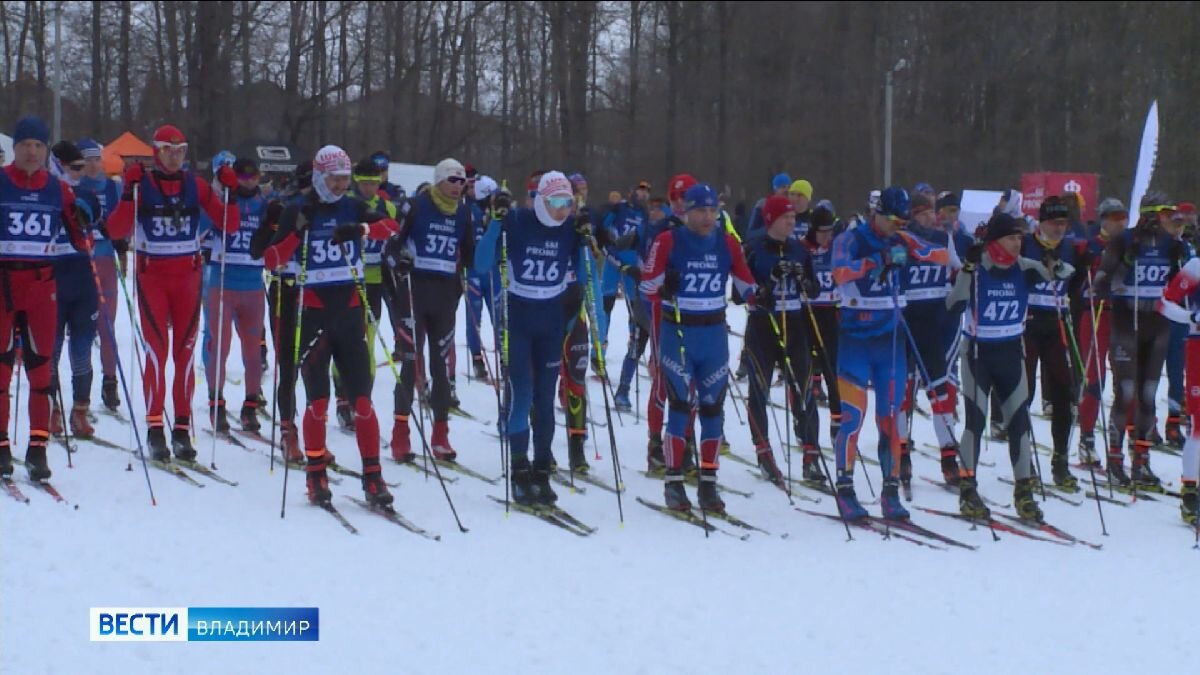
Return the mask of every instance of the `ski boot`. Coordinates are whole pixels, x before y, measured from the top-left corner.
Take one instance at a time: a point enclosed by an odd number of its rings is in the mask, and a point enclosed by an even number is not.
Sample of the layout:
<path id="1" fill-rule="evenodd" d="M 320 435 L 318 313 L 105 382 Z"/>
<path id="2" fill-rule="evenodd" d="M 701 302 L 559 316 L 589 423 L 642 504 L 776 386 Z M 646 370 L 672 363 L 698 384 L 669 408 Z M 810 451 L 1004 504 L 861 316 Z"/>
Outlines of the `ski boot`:
<path id="1" fill-rule="evenodd" d="M 1008 440 L 1008 432 L 1007 427 L 1000 423 L 993 420 L 990 424 L 991 436 L 993 440 L 1004 442 Z"/>
<path id="2" fill-rule="evenodd" d="M 524 506 L 532 506 L 536 501 L 531 483 L 532 471 L 528 458 L 524 456 L 514 456 L 511 462 L 510 474 L 511 478 L 512 498 L 515 503 Z"/>
<path id="3" fill-rule="evenodd" d="M 947 485 L 956 486 L 960 484 L 960 479 L 961 471 L 958 462 L 958 448 L 954 445 L 949 445 L 940 449 L 940 462 L 943 475 L 943 480 Z"/>
<path id="4" fill-rule="evenodd" d="M 683 463 L 682 467 L 685 477 L 695 477 L 697 472 L 696 459 L 696 446 L 694 438 L 687 438 L 685 441 L 685 448 L 683 458 Z"/>
<path id="5" fill-rule="evenodd" d="M 813 446 L 805 445 L 802 462 L 802 480 L 823 485 L 826 483 L 826 477 L 820 465 L 819 450 Z"/>
<path id="6" fill-rule="evenodd" d="M 1079 463 L 1087 468 L 1089 466 L 1095 469 L 1101 469 L 1102 467 L 1095 452 L 1094 439 L 1092 435 L 1088 434 L 1081 437 L 1078 452 Z"/>
<path id="7" fill-rule="evenodd" d="M 828 407 L 828 399 L 826 394 L 823 389 L 820 380 L 814 379 L 811 388 L 811 395 L 814 402 L 818 405 L 824 407 Z"/>
<path id="8" fill-rule="evenodd" d="M 977 481 L 973 476 L 960 479 L 959 485 L 959 508 L 961 514 L 973 520 L 990 520 L 990 511 L 977 491 Z"/>
<path id="9" fill-rule="evenodd" d="M 94 436 L 95 431 L 88 417 L 88 412 L 89 404 L 85 402 L 74 404 L 69 417 L 69 425 L 72 435 L 78 438 L 88 439 Z"/>
<path id="10" fill-rule="evenodd" d="M 160 462 L 169 462 L 171 458 L 170 450 L 166 442 L 165 432 L 162 426 L 150 426 L 147 432 L 147 443 L 151 455 L 151 459 Z"/>
<path id="11" fill-rule="evenodd" d="M 1196 526 L 1200 515 L 1200 498 L 1196 483 L 1184 482 L 1180 491 L 1180 506 L 1181 518 L 1186 525 Z"/>
<path id="12" fill-rule="evenodd" d="M 449 383 L 449 400 L 451 408 L 461 409 L 461 403 L 456 390 L 456 383 L 452 378 Z"/>
<path id="13" fill-rule="evenodd" d="M 735 379 L 739 382 L 743 382 L 747 380 L 748 376 L 747 370 L 744 364 L 738 367 L 735 373 Z"/>
<path id="14" fill-rule="evenodd" d="M 550 484 L 550 477 L 552 470 L 548 462 L 534 460 L 532 467 L 532 473 L 530 483 L 531 492 L 534 504 L 552 508 L 557 500 L 557 496 Z"/>
<path id="15" fill-rule="evenodd" d="M 629 397 L 628 387 L 624 385 L 621 385 L 614 395 L 613 400 L 615 409 L 621 412 L 632 412 L 632 404 Z"/>
<path id="16" fill-rule="evenodd" d="M 34 482 L 45 482 L 49 480 L 52 474 L 47 462 L 46 445 L 48 438 L 41 436 L 34 436 L 31 440 L 25 456 L 25 462 L 29 475 L 30 480 Z"/>
<path id="17" fill-rule="evenodd" d="M 1051 465 L 1052 479 L 1055 486 L 1063 491 L 1074 492 L 1079 492 L 1079 486 L 1077 478 L 1071 473 L 1065 453 L 1061 456 L 1056 455 L 1052 458 Z"/>
<path id="18" fill-rule="evenodd" d="M 888 520 L 899 521 L 909 520 L 910 515 L 901 502 L 899 492 L 899 483 L 894 479 L 889 479 L 884 481 L 881 493 L 881 511 L 884 519 Z"/>
<path id="19" fill-rule="evenodd" d="M 586 437 L 582 434 L 568 434 L 568 449 L 570 470 L 575 473 L 584 474 L 588 473 L 590 468 L 586 459 L 585 445 Z"/>
<path id="20" fill-rule="evenodd" d="M 664 498 L 665 506 L 672 511 L 689 512 L 692 506 L 686 493 L 682 471 L 674 470 L 667 470 L 664 479 Z"/>
<path id="21" fill-rule="evenodd" d="M 433 430 L 430 444 L 432 453 L 435 459 L 452 462 L 456 460 L 457 454 L 450 444 L 448 436 L 448 421 L 435 421 L 433 424 Z"/>
<path id="22" fill-rule="evenodd" d="M 847 476 L 837 479 L 837 504 L 841 517 L 847 521 L 855 521 L 866 519 L 869 515 L 865 508 L 861 505 L 856 495 L 852 477 Z"/>
<path id="23" fill-rule="evenodd" d="M 14 472 L 13 458 L 12 457 L 10 443 L 6 436 L 0 440 L 0 477 L 7 478 L 12 476 Z"/>
<path id="24" fill-rule="evenodd" d="M 1123 465 L 1123 457 L 1119 449 L 1115 450 L 1110 450 L 1107 459 L 1106 471 L 1108 476 L 1109 482 L 1118 488 L 1129 488 L 1132 484 L 1131 480 L 1124 470 Z"/>
<path id="25" fill-rule="evenodd" d="M 394 499 L 383 479 L 379 465 L 375 464 L 365 468 L 362 483 L 366 501 L 370 506 L 385 510 L 391 509 Z"/>
<path id="26" fill-rule="evenodd" d="M 256 399 L 252 398 L 248 398 L 244 402 L 240 412 L 240 422 L 243 430 L 250 433 L 258 432 L 261 428 L 257 413 L 258 405 Z"/>
<path id="27" fill-rule="evenodd" d="M 775 460 L 772 449 L 767 445 L 756 450 L 757 462 L 763 478 L 781 488 L 786 488 L 784 477 Z"/>
<path id="28" fill-rule="evenodd" d="M 280 424 L 281 430 L 281 448 L 283 457 L 286 462 L 300 462 L 304 460 L 304 456 L 299 447 L 298 432 L 294 422 L 290 421 L 285 421 Z"/>
<path id="29" fill-rule="evenodd" d="M 1034 488 L 1037 478 L 1031 478 L 1018 479 L 1015 483 L 1013 495 L 1014 503 L 1018 518 L 1025 521 L 1037 523 L 1043 522 L 1043 514 L 1034 497 Z"/>
<path id="30" fill-rule="evenodd" d="M 228 434 L 230 431 L 226 410 L 225 401 L 210 395 L 209 403 L 210 417 L 210 422 L 215 432 L 219 434 Z"/>
<path id="31" fill-rule="evenodd" d="M 903 492 L 906 501 L 912 501 L 912 479 L 913 473 L 911 455 L 908 442 L 904 440 L 901 444 L 900 466 L 899 473 L 899 485 Z"/>
<path id="32" fill-rule="evenodd" d="M 1147 439 L 1151 447 L 1159 447 L 1164 446 L 1165 442 L 1162 436 L 1158 431 L 1156 426 L 1151 428 Z"/>
<path id="33" fill-rule="evenodd" d="M 399 463 L 411 463 L 415 461 L 416 454 L 411 451 L 410 433 L 407 415 L 394 415 L 395 419 L 390 443 L 390 447 L 393 460 Z"/>
<path id="34" fill-rule="evenodd" d="M 336 402 L 336 415 L 339 426 L 343 431 L 354 431 L 355 426 L 353 412 L 349 403 L 347 400 L 338 398 Z"/>
<path id="35" fill-rule="evenodd" d="M 55 437 L 62 437 L 64 429 L 63 422 L 63 411 L 55 400 L 52 405 L 51 413 L 49 423 L 49 430 L 51 435 Z"/>
<path id="36" fill-rule="evenodd" d="M 698 505 L 701 510 L 720 514 L 725 512 L 725 505 L 719 495 L 717 487 L 717 473 L 715 469 L 701 469 L 697 493 Z"/>
<path id="37" fill-rule="evenodd" d="M 1150 492 L 1162 492 L 1163 490 L 1161 479 L 1154 474 L 1149 466 L 1149 457 L 1144 457 L 1139 461 L 1135 460 L 1133 464 L 1131 479 L 1138 490 Z"/>
<path id="38" fill-rule="evenodd" d="M 648 440 L 647 453 L 647 473 L 652 476 L 657 476 L 662 475 L 665 468 L 665 460 L 663 446 L 663 442 L 661 436 L 653 436 Z"/>
<path id="39" fill-rule="evenodd" d="M 1168 447 L 1178 450 L 1183 448 L 1186 438 L 1181 426 L 1182 417 L 1178 415 L 1169 415 L 1166 422 L 1165 431 L 1165 440 Z"/>
<path id="40" fill-rule="evenodd" d="M 104 407 L 111 412 L 117 412 L 121 402 L 118 392 L 118 380 L 114 377 L 106 376 L 102 378 L 102 389 L 101 396 Z"/>
<path id="41" fill-rule="evenodd" d="M 1044 400 L 1043 399 L 1041 409 L 1043 417 L 1049 418 L 1053 417 L 1054 410 L 1053 405 L 1050 401 Z"/>
<path id="42" fill-rule="evenodd" d="M 191 442 L 190 431 L 186 420 L 181 419 L 176 421 L 176 425 L 172 432 L 172 440 L 171 438 L 172 451 L 177 458 L 181 460 L 191 462 L 196 460 L 197 452 Z"/>
<path id="43" fill-rule="evenodd" d="M 482 354 L 474 354 L 472 358 L 473 377 L 477 380 L 489 385 L 491 384 L 487 366 Z"/>
<path id="44" fill-rule="evenodd" d="M 332 494 L 329 488 L 326 459 L 322 453 L 309 457 L 305 468 L 307 495 L 310 503 L 323 506 L 331 503 Z"/>

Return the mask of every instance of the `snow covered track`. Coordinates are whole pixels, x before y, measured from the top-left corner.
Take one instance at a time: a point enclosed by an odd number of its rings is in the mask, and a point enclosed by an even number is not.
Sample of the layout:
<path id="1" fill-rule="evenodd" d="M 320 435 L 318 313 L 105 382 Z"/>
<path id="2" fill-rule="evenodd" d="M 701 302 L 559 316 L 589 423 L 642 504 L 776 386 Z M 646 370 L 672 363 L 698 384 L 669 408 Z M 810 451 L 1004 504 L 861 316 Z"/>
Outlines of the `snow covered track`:
<path id="1" fill-rule="evenodd" d="M 614 428 L 624 471 L 625 523 L 619 524 L 614 494 L 600 488 L 574 492 L 557 486 L 560 507 L 597 531 L 576 537 L 523 514 L 509 516 L 488 495 L 503 496 L 505 487 L 469 478 L 446 484 L 469 533 L 459 534 L 436 479 L 385 460 L 383 477 L 395 483 L 396 511 L 442 540 L 428 540 L 350 502 L 362 495 L 358 480 L 345 476 L 332 487 L 336 507 L 358 532 L 352 537 L 327 514 L 305 503 L 303 471 L 290 470 L 286 518 L 279 518 L 283 465 L 270 471 L 266 447 L 217 447 L 218 473 L 237 487 L 204 479 L 200 490 L 159 470 L 150 472 L 159 506 L 152 507 L 136 457 L 80 441 L 69 470 L 61 446 L 51 449 L 52 482 L 78 511 L 25 483 L 22 466 L 14 478 L 28 502 L 0 497 L 0 673 L 270 672 L 481 672 L 555 673 L 770 672 L 960 673 L 967 658 L 971 673 L 1175 671 L 1200 655 L 1192 617 L 1200 583 L 1192 530 L 1179 526 L 1178 501 L 1166 496 L 1104 511 L 1111 537 L 1102 537 L 1093 503 L 1041 502 L 1047 522 L 1104 550 L 1029 531 L 1056 544 L 986 528 L 912 509 L 916 523 L 979 549 L 952 548 L 899 529 L 888 539 L 859 528 L 848 543 L 842 523 L 797 513 L 783 494 L 733 462 L 723 462 L 719 481 L 754 496 L 727 500 L 730 513 L 772 535 L 711 521 L 739 537 L 713 536 L 632 503 L 638 497 L 661 504 L 662 482 L 644 476 L 645 426 L 628 417 Z M 321 642 L 228 645 L 90 643 L 85 625 L 89 606 L 318 606 L 321 613 Z M 502 471 L 492 425 L 455 417 L 450 430 L 463 464 L 490 478 Z M 980 467 L 980 491 L 996 503 L 1012 502 L 1006 446 L 993 442 L 983 456 L 997 467 Z M 462 406 L 481 420 L 495 420 L 494 391 L 459 377 Z M 957 512 L 957 497 L 920 479 L 911 505 Z M 374 397 L 386 438 L 390 431 L 392 380 L 379 372 Z M 331 432 L 330 449 L 348 469 L 361 469 L 353 438 Z M 128 424 L 102 414 L 96 435 L 131 448 Z M 624 304 L 617 302 L 608 357 L 613 364 L 624 354 Z M 749 430 L 728 414 L 725 427 L 735 453 L 750 457 Z M 588 450 L 592 476 L 616 486 L 604 437 L 599 461 Z M 1167 479 L 1176 478 L 1178 459 L 1155 455 L 1155 469 Z M 879 488 L 877 466 L 858 466 L 859 494 L 869 499 L 864 470 Z M 917 475 L 940 476 L 936 460 L 914 456 Z M 833 498 L 795 504 L 820 513 L 837 514 Z M 1119 603 L 1097 603 L 1097 590 L 1117 583 Z M 876 431 L 868 424 L 859 447 L 873 456 Z M 589 381 L 593 413 L 602 414 L 600 384 Z M 916 419 L 915 437 L 933 440 L 931 421 Z M 559 432 L 554 447 L 560 465 L 566 463 L 565 434 Z M 228 365 L 233 377 L 242 375 L 236 343 Z M 198 393 L 192 414 L 203 426 L 205 402 Z M 1049 422 L 1035 419 L 1037 437 L 1050 438 Z M 465 359 L 463 320 L 459 315 L 459 360 Z M 908 545 L 907 537 L 941 546 Z"/>

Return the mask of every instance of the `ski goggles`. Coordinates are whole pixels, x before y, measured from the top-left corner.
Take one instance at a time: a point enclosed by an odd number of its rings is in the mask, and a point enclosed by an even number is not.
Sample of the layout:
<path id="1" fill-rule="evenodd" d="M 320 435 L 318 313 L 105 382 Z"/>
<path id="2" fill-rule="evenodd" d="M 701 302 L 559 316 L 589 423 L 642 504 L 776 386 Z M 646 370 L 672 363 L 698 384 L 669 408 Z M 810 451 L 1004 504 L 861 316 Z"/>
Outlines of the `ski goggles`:
<path id="1" fill-rule="evenodd" d="M 558 209 L 567 208 L 571 206 L 573 202 L 573 197 L 569 196 L 552 196 L 545 198 L 547 206 L 552 209 Z"/>
<path id="2" fill-rule="evenodd" d="M 354 174 L 352 177 L 354 181 L 359 183 L 368 182 L 382 183 L 382 177 L 378 175 L 366 175 Z"/>
<path id="3" fill-rule="evenodd" d="M 188 143 L 155 142 L 155 146 L 157 150 L 164 151 L 171 154 L 185 154 L 188 148 Z"/>

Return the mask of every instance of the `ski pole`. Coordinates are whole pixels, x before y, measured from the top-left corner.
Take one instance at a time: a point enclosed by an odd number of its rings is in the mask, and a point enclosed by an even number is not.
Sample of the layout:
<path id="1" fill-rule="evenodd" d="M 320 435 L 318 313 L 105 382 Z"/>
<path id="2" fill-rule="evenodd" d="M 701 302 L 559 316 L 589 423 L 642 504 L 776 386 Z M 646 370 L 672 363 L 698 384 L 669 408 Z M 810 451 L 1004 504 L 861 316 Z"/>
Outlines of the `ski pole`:
<path id="1" fill-rule="evenodd" d="M 412 278 L 411 271 L 403 275 L 409 307 L 409 322 L 411 330 L 411 341 L 414 357 L 414 384 L 418 407 L 418 415 L 412 415 L 411 401 L 409 408 L 409 416 L 417 419 L 416 424 L 419 433 L 425 450 L 422 455 L 426 475 L 428 475 L 428 466 L 430 462 L 431 455 L 424 429 L 423 421 L 432 417 L 427 417 L 427 408 L 423 384 L 417 381 L 426 379 L 426 371 L 422 360 L 424 347 L 418 337 L 418 331 L 416 322 L 414 297 L 412 291 Z M 432 393 L 432 382 L 429 387 Z M 436 470 L 436 460 L 434 462 Z"/>
<path id="2" fill-rule="evenodd" d="M 353 283 L 361 301 L 369 327 L 374 329 L 375 334 L 382 346 L 389 368 L 398 383 L 400 380 L 400 375 L 382 333 L 378 328 L 378 323 L 370 306 L 362 279 L 353 260 L 355 250 L 353 241 L 342 242 L 343 255 L 350 273 Z M 436 460 L 432 462 L 436 475 L 461 533 L 465 533 L 469 530 L 463 526 L 447 489 Z M 423 448 L 427 455 L 431 452 L 424 433 L 423 422 L 418 418 L 416 423 L 421 436 Z M 411 300 L 411 276 L 408 285 Z M 414 313 L 414 308 L 410 304 L 410 313 Z"/>
<path id="3" fill-rule="evenodd" d="M 687 372 L 687 362 L 682 329 L 682 325 L 680 311 L 678 305 L 678 300 L 677 298 L 672 301 L 672 307 L 675 321 L 674 322 L 676 336 L 679 343 L 680 369 L 690 380 L 691 376 Z M 703 521 L 706 540 L 709 536 L 709 529 L 706 510 L 701 507 L 702 520 Z M 691 403 L 691 386 L 689 382 L 688 389 L 684 394 L 689 397 L 689 406 Z M 666 450 L 673 454 L 673 449 L 667 448 Z M 665 386 L 670 386 L 668 381 Z"/>
<path id="4" fill-rule="evenodd" d="M 301 249 L 301 261 L 299 273 L 297 278 L 296 307 L 296 319 L 293 338 L 293 378 L 292 383 L 294 388 L 299 379 L 301 332 L 304 303 L 303 298 L 307 272 L 307 258 L 310 229 L 306 221 Z M 285 517 L 287 490 L 290 464 L 285 457 L 281 509 L 281 519 Z M 301 211 L 296 217 L 300 220 L 307 220 Z"/>
<path id="5" fill-rule="evenodd" d="M 275 366 L 273 370 L 271 424 L 271 436 L 270 440 L 271 458 L 269 471 L 273 473 L 275 460 L 277 419 L 279 408 L 279 379 L 280 361 L 279 357 L 280 337 L 279 332 L 282 326 L 281 315 L 282 290 L 283 280 L 280 275 L 272 275 L 275 288 L 273 344 L 273 355 L 275 359 Z M 286 464 L 288 460 L 285 456 L 281 458 Z M 268 294 L 270 293 L 268 285 Z"/>
<path id="6" fill-rule="evenodd" d="M 137 446 L 137 455 L 141 460 L 152 506 L 157 505 L 148 470 L 145 452 L 132 405 L 132 401 L 119 352 L 116 348 L 115 329 L 106 309 L 108 301 L 103 292 L 103 288 L 95 261 L 93 248 L 89 240 L 87 247 L 87 252 L 90 269 L 97 292 L 99 305 L 99 313 L 102 318 L 102 324 L 107 332 L 110 342 L 114 345 L 113 354 L 126 405 L 129 411 L 130 421 L 130 427 Z M 118 262 L 117 270 L 118 278 L 124 278 Z M 135 185 L 135 196 L 137 190 Z"/>
<path id="7" fill-rule="evenodd" d="M 623 513 L 622 494 L 624 487 L 618 458 L 618 454 L 609 395 L 607 368 L 604 353 L 600 346 L 599 334 L 595 310 L 592 271 L 593 267 L 590 248 L 585 240 L 582 252 L 586 278 L 585 285 L 585 301 L 589 322 L 589 330 L 592 335 L 593 347 L 596 351 L 602 382 L 602 391 L 609 438 L 620 524 L 624 524 Z"/>
<path id="8" fill-rule="evenodd" d="M 785 377 L 785 429 L 786 449 L 785 454 L 787 469 L 787 482 L 790 487 L 792 472 L 792 459 L 790 450 L 792 429 L 792 406 L 794 394 L 792 386 L 787 383 Z M 789 344 L 788 335 L 788 323 L 784 307 L 779 309 L 780 313 L 779 321 L 782 325 L 782 336 L 781 353 L 787 357 Z M 779 288 L 779 300 L 782 305 L 785 298 L 784 288 Z M 790 504 L 791 502 L 790 488 L 788 494 Z M 791 281 L 795 286 L 795 278 Z"/>
<path id="9" fill-rule="evenodd" d="M 776 429 L 776 438 L 782 446 L 782 451 L 788 456 L 787 460 L 790 468 L 790 439 L 785 443 L 776 412 L 770 405 L 769 381 L 752 350 L 746 350 L 746 355 L 754 372 L 752 375 L 753 379 L 750 384 L 752 395 L 757 389 L 762 398 L 763 407 L 770 410 Z M 752 412 L 749 408 L 749 399 L 746 399 L 744 404 L 747 409 L 746 413 L 752 431 L 752 435 L 756 435 L 769 443 L 769 436 L 766 430 L 760 428 Z M 791 489 L 790 470 L 789 471 L 788 480 L 783 489 L 789 498 L 789 504 L 793 504 Z M 751 336 L 751 323 L 748 319 L 745 335 Z M 737 406 L 735 401 L 735 411 Z"/>
<path id="10" fill-rule="evenodd" d="M 512 393 L 509 375 L 509 332 L 507 232 L 501 222 L 501 242 L 499 272 L 499 281 L 501 288 L 501 318 L 499 334 L 500 343 L 497 350 L 498 371 L 503 383 L 503 395 L 498 395 L 498 419 L 497 424 L 501 439 L 500 447 L 501 451 L 502 473 L 505 484 L 505 504 L 506 514 L 509 514 L 511 485 L 509 464 L 511 455 L 508 427 Z"/>
<path id="11" fill-rule="evenodd" d="M 213 436 L 211 448 L 210 467 L 216 471 L 215 457 L 219 427 L 218 422 L 218 415 L 224 415 L 221 405 L 223 397 L 224 373 L 224 362 L 225 358 L 223 341 L 225 320 L 224 319 L 224 297 L 226 261 L 229 189 L 227 187 L 223 189 L 225 208 L 223 213 L 222 224 L 218 292 L 217 317 L 218 323 L 217 342 L 209 357 L 216 361 L 215 370 L 215 383 L 210 383 L 216 397 L 211 403 L 210 418 Z"/>
<path id="12" fill-rule="evenodd" d="M 1111 431 L 1105 410 L 1103 397 L 1104 385 L 1104 372 L 1102 368 L 1103 362 L 1099 353 L 1098 330 L 1098 322 L 1103 314 L 1104 306 L 1104 300 L 1100 299 L 1092 315 L 1092 322 L 1091 329 L 1094 348 L 1093 352 L 1095 360 L 1099 390 L 1097 394 L 1098 410 L 1104 430 L 1105 464 L 1110 498 L 1113 498 L 1113 490 L 1111 473 L 1108 469 L 1108 451 Z M 1092 271 L 1089 266 L 1088 272 L 1089 289 L 1094 289 Z M 1099 487 L 1093 482 L 1093 487 L 1098 491 Z"/>

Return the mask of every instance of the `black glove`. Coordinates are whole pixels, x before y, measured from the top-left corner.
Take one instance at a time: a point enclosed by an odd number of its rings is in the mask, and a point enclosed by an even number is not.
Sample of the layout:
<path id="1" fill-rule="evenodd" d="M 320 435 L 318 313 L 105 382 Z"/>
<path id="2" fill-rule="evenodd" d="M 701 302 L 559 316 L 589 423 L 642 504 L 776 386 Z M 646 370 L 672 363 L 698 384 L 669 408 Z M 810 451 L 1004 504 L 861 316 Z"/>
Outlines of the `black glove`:
<path id="1" fill-rule="evenodd" d="M 392 236 L 387 241 L 384 248 L 383 257 L 391 270 L 398 274 L 404 275 L 409 273 L 413 268 L 413 255 L 403 243 L 398 236 Z"/>
<path id="2" fill-rule="evenodd" d="M 776 304 L 776 298 L 772 289 L 765 285 L 761 285 L 756 288 L 754 296 L 754 305 L 767 311 L 774 311 Z"/>
<path id="3" fill-rule="evenodd" d="M 981 263 L 985 245 L 981 243 L 971 244 L 966 251 L 964 260 L 969 263 L 977 264 Z"/>
<path id="4" fill-rule="evenodd" d="M 585 238 L 592 237 L 593 233 L 592 229 L 590 215 L 586 212 L 580 212 L 575 217 L 574 227 L 576 232 L 580 237 Z"/>
<path id="5" fill-rule="evenodd" d="M 658 294 L 661 299 L 672 300 L 676 297 L 680 284 L 680 275 L 677 269 L 670 268 L 665 271 L 663 281 L 659 289 Z"/>
<path id="6" fill-rule="evenodd" d="M 777 280 L 786 278 L 795 275 L 797 271 L 797 265 L 789 260 L 780 258 L 773 266 L 770 273 L 772 278 Z"/>
<path id="7" fill-rule="evenodd" d="M 507 190 L 502 189 L 495 193 L 492 199 L 492 206 L 491 210 L 493 219 L 502 220 L 511 207 L 512 197 L 511 193 Z"/>
<path id="8" fill-rule="evenodd" d="M 363 224 L 359 223 L 342 223 L 337 226 L 333 234 L 332 239 L 333 243 L 338 244 L 351 241 L 356 241 L 365 236 Z"/>
<path id="9" fill-rule="evenodd" d="M 305 204 L 300 206 L 297 212 L 294 224 L 294 230 L 298 235 L 302 236 L 310 229 L 312 214 L 312 206 Z"/>
<path id="10" fill-rule="evenodd" d="M 640 266 L 634 264 L 630 265 L 622 265 L 619 269 L 619 271 L 637 282 L 641 282 L 641 271 Z"/>
<path id="11" fill-rule="evenodd" d="M 1057 269 L 1061 261 L 1057 251 L 1053 249 L 1048 249 L 1043 252 L 1042 260 L 1041 261 L 1044 267 L 1053 274 Z"/>
<path id="12" fill-rule="evenodd" d="M 818 296 L 821 292 L 820 284 L 810 277 L 804 276 L 799 278 L 799 284 L 802 292 L 806 298 L 813 298 Z"/>

